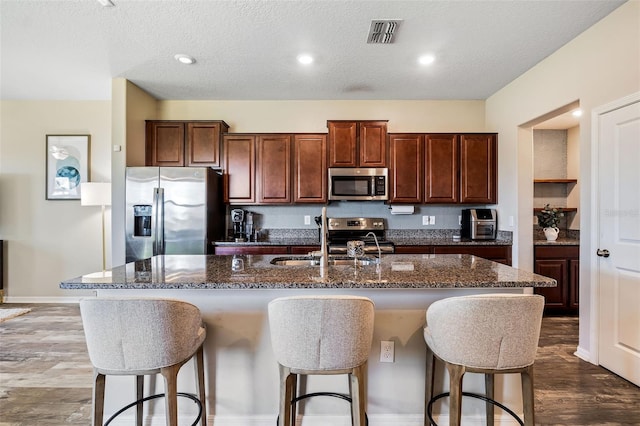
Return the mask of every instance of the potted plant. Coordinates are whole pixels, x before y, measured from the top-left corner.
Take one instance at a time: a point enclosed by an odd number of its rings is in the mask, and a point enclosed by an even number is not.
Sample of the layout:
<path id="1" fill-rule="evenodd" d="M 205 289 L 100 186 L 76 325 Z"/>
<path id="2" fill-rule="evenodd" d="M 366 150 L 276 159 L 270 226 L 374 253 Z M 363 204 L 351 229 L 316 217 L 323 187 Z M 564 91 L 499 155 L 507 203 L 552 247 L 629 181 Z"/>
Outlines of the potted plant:
<path id="1" fill-rule="evenodd" d="M 537 215 L 538 221 L 538 225 L 543 229 L 546 239 L 550 241 L 554 241 L 557 239 L 559 231 L 558 226 L 561 217 L 565 216 L 561 208 L 552 208 L 548 203 Z"/>

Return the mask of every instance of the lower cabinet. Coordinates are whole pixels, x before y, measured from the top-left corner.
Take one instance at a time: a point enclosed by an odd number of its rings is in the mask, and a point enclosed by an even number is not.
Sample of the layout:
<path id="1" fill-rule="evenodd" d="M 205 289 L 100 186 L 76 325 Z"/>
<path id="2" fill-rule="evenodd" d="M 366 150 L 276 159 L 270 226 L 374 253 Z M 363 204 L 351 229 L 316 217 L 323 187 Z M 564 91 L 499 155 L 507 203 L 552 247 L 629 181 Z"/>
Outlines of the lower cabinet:
<path id="1" fill-rule="evenodd" d="M 554 279 L 558 282 L 557 287 L 545 288 L 536 288 L 535 293 L 545 296 L 545 314 L 563 314 L 573 315 L 578 313 L 579 301 L 579 246 L 534 246 L 534 272 Z"/>
<path id="2" fill-rule="evenodd" d="M 215 255 L 227 255 L 242 254 L 263 255 L 288 254 L 298 254 L 305 255 L 312 251 L 316 251 L 320 249 L 320 246 L 285 246 L 271 245 L 253 246 L 241 245 L 235 246 L 225 245 L 223 246 L 215 246 L 214 251 Z"/>
<path id="3" fill-rule="evenodd" d="M 473 245 L 443 245 L 433 246 L 410 245 L 406 246 L 395 246 L 396 254 L 468 254 L 511 266 L 512 261 L 512 247 L 508 245 L 475 246 Z"/>

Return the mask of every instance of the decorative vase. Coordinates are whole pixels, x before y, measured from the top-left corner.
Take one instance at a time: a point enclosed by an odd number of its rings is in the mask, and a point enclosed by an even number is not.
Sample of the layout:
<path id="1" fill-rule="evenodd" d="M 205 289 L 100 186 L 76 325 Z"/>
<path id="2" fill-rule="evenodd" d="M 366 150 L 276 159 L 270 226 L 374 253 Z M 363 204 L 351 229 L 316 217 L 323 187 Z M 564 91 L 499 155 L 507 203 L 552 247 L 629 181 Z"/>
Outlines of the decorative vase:
<path id="1" fill-rule="evenodd" d="M 559 232 L 559 229 L 556 227 L 548 227 L 543 229 L 547 241 L 553 241 L 557 240 Z"/>

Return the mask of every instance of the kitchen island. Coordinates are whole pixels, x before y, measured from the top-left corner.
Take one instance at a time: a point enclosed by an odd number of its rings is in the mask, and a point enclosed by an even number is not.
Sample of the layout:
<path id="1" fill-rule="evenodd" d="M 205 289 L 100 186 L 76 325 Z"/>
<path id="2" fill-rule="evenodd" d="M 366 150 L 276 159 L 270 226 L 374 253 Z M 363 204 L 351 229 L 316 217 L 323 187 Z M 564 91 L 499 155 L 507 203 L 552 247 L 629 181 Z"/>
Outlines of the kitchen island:
<path id="1" fill-rule="evenodd" d="M 296 256 L 253 255 L 235 256 L 158 256 L 113 268 L 110 277 L 99 279 L 74 278 L 60 284 L 64 289 L 93 289 L 100 296 L 171 297 L 189 301 L 200 308 L 208 328 L 205 350 L 207 377 L 208 410 L 217 425 L 274 425 L 278 403 L 278 368 L 271 350 L 266 310 L 268 302 L 277 297 L 301 294 L 354 294 L 371 298 L 376 304 L 374 340 L 369 361 L 367 387 L 369 425 L 421 425 L 423 412 L 425 345 L 422 334 L 425 310 L 435 300 L 453 296 L 482 293 L 515 293 L 532 292 L 532 287 L 555 287 L 555 280 L 469 255 L 384 255 L 379 266 L 373 262 L 357 267 L 349 260 L 324 268 L 310 264 L 292 265 L 273 264 Z M 345 401 L 332 398 L 314 398 L 302 406 L 306 425 L 348 425 L 350 419 Z M 113 412 L 134 399 L 134 380 L 123 377 L 108 377 L 105 413 Z M 348 386 L 344 376 L 313 376 L 305 382 L 307 392 L 328 391 L 347 392 Z M 517 410 L 521 410 L 519 379 L 514 376 L 497 383 L 496 396 Z M 465 401 L 463 415 L 472 422 L 483 418 L 484 404 Z M 395 345 L 395 363 L 380 363 L 380 341 L 393 341 Z M 183 368 L 180 373 L 179 388 L 190 392 L 194 389 L 192 368 Z M 465 390 L 481 391 L 484 383 L 481 377 L 470 374 L 465 380 Z M 193 416 L 195 406 L 182 403 L 179 411 L 186 425 Z M 157 422 L 163 417 L 162 404 L 153 404 L 147 408 Z M 446 424 L 447 416 L 440 416 L 440 424 Z M 132 419 L 133 413 L 122 422 Z M 436 411 L 447 411 L 436 406 Z"/>

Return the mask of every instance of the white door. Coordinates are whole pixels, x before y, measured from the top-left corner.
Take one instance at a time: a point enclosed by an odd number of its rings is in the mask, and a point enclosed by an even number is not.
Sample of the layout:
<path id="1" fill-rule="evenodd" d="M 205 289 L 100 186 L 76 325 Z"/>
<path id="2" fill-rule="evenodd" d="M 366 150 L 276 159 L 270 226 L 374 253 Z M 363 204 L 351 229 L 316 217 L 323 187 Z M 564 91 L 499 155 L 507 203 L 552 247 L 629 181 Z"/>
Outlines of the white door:
<path id="1" fill-rule="evenodd" d="M 599 270 L 599 323 L 598 354 L 599 364 L 630 381 L 640 386 L 640 102 L 636 97 L 633 103 L 599 115 L 599 202 L 598 206 L 599 236 L 598 256 Z"/>

